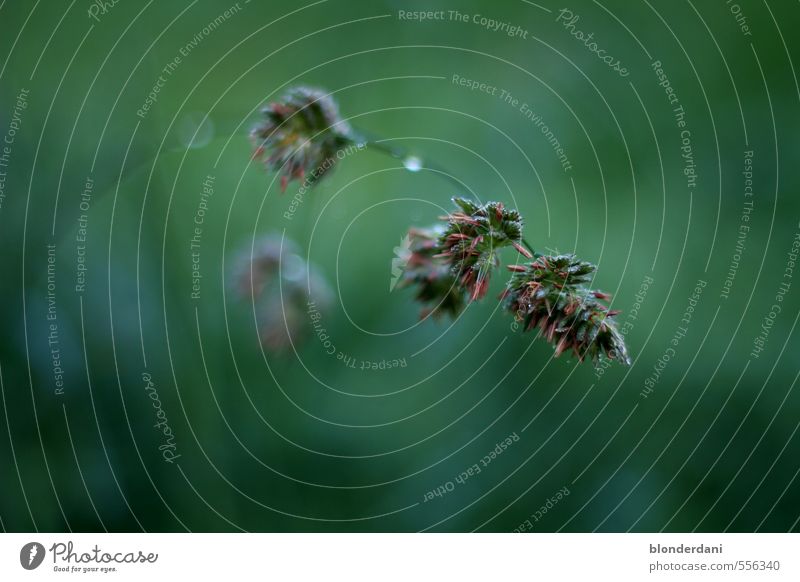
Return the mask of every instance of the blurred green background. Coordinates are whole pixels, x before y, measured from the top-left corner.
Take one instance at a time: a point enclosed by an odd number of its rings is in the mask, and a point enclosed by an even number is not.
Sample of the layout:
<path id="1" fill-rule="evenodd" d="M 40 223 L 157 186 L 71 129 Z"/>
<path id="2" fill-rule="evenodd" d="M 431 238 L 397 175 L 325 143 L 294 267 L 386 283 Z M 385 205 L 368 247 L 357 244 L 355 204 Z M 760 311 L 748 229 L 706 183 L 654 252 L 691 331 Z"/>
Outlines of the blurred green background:
<path id="1" fill-rule="evenodd" d="M 796 4 L 741 1 L 739 21 L 725 2 L 572 2 L 573 23 L 551 2 L 319 2 L 308 4 L 198 0 L 191 2 L 46 3 L 6 2 L 0 8 L 0 134 L 19 126 L 9 147 L 0 218 L 1 318 L 0 517 L 5 531 L 77 531 L 513 531 L 797 531 L 800 509 L 797 333 L 800 287 L 787 270 L 798 231 L 798 109 Z M 393 252 L 410 225 L 427 226 L 448 210 L 454 194 L 501 200 L 526 217 L 525 236 L 536 248 L 572 252 L 599 265 L 595 285 L 614 295 L 634 365 L 601 367 L 552 356 L 551 345 L 516 331 L 493 298 L 502 290 L 505 272 L 495 275 L 487 300 L 472 305 L 455 324 L 419 320 L 411 290 L 390 290 Z M 293 182 L 284 193 L 252 156 L 247 134 L 264 105 L 298 82 L 328 89 L 353 124 L 448 170 L 460 186 L 435 171 L 408 172 L 398 161 L 371 150 L 349 156 L 285 218 L 299 187 Z M 327 353 L 308 320 L 297 323 L 296 352 L 261 352 L 252 307 L 232 294 L 231 271 L 256 236 L 272 232 L 293 239 L 332 285 L 335 300 L 320 313 L 335 350 L 358 364 L 353 368 Z M 200 239 L 201 298 L 192 300 L 192 236 L 204 180 L 215 177 Z M 155 386 L 177 457 L 167 462 L 145 375 Z M 572 168 L 565 170 L 546 135 L 519 110 L 523 102 L 539 115 L 565 150 Z M 621 77 L 571 33 L 580 29 L 630 71 Z M 659 61 L 685 113 L 685 129 L 678 122 L 653 64 Z M 699 280 L 706 283 L 683 338 L 671 344 Z M 681 129 L 688 130 L 697 186 L 687 184 Z M 85 289 L 76 292 L 80 228 L 85 228 Z M 419 10 L 444 10 L 442 20 L 409 21 L 400 13 Z M 498 87 L 494 95 L 452 83 L 454 75 Z M 361 371 L 361 362 L 405 359 L 406 367 Z M 481 24 L 481 16 L 522 28 L 515 37 Z M 488 464 L 480 461 L 511 434 L 520 437 Z M 752 150 L 752 197 L 745 197 L 745 156 Z M 153 107 L 137 116 L 160 75 L 162 84 Z M 48 245 L 55 245 L 52 293 L 48 299 Z M 63 371 L 63 392 L 54 383 L 53 348 Z M 92 183 L 89 209 L 80 209 L 88 178 Z M 722 295 L 734 260 L 737 264 L 728 297 Z M 517 106 L 499 97 L 503 89 L 519 100 Z M 481 472 L 456 480 L 477 463 Z M 760 333 L 764 351 L 752 354 Z"/>

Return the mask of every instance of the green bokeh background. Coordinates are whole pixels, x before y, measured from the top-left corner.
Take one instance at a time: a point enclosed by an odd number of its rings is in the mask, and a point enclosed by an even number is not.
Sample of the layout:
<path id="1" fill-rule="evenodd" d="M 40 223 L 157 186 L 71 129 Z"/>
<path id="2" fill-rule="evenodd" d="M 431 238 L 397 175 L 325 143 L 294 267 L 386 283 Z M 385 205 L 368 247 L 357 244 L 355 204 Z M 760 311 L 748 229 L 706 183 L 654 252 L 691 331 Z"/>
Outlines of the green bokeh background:
<path id="1" fill-rule="evenodd" d="M 725 2 L 571 2 L 583 30 L 631 71 L 625 79 L 613 72 L 555 20 L 561 5 L 515 1 L 420 2 L 331 0 L 309 5 L 246 1 L 181 60 L 143 120 L 136 114 L 167 63 L 233 2 L 200 0 L 190 3 L 120 1 L 95 21 L 86 14 L 92 4 L 7 1 L 0 8 L 0 132 L 7 132 L 20 90 L 31 92 L 12 149 L 0 219 L 2 411 L 0 418 L 0 520 L 8 531 L 417 531 L 510 531 L 529 521 L 534 531 L 797 531 L 800 490 L 797 316 L 800 311 L 800 283 L 791 284 L 759 358 L 750 353 L 777 294 L 800 219 L 796 167 L 800 94 L 793 65 L 800 54 L 792 27 L 800 18 L 797 3 L 741 1 L 752 34 L 745 36 Z M 538 248 L 572 252 L 599 265 L 595 285 L 613 294 L 624 322 L 646 277 L 653 279 L 627 340 L 635 365 L 597 370 L 566 358 L 553 360 L 550 345 L 515 331 L 492 297 L 502 290 L 504 275 L 495 276 L 487 301 L 471 305 L 459 322 L 420 323 L 410 291 L 390 290 L 392 252 L 410 225 L 428 226 L 450 208 L 450 196 L 471 194 L 517 207 L 526 218 L 525 237 Z M 360 128 L 448 169 L 461 187 L 434 171 L 407 172 L 397 161 L 372 151 L 352 155 L 304 198 L 290 221 L 285 218 L 298 184 L 281 194 L 273 176 L 251 161 L 247 134 L 261 107 L 297 82 L 333 90 L 342 113 Z M 307 332 L 296 353 L 262 356 L 250 307 L 231 295 L 230 268 L 255 235 L 271 232 L 293 238 L 332 284 L 336 299 L 321 315 L 336 349 L 362 362 L 406 358 L 408 367 L 374 371 L 347 368 Z M 501 98 L 455 85 L 454 74 L 506 90 L 539 113 L 566 150 L 573 169 L 565 172 L 541 131 Z M 687 190 L 680 131 L 651 64 L 660 60 L 685 111 L 699 180 L 696 189 Z M 55 244 L 57 325 L 66 386 L 56 395 L 47 335 L 47 244 Z M 728 299 L 720 297 L 736 247 L 743 209 L 745 150 L 753 150 L 754 204 L 745 245 Z M 201 240 L 202 298 L 192 300 L 190 239 L 204 179 L 216 177 Z M 641 390 L 675 333 L 698 279 L 707 283 L 686 334 L 647 399 Z M 87 176 L 95 180 L 88 223 L 86 291 L 74 292 L 80 196 Z M 152 403 L 144 390 L 143 372 L 151 373 L 181 455 L 174 464 L 163 461 Z M 453 481 L 513 432 L 520 439 L 463 485 Z M 398 10 L 460 10 L 470 21 L 403 21 Z M 475 13 L 523 27 L 528 38 L 511 37 L 471 22 Z M 564 486 L 571 491 L 536 522 L 531 516 Z M 453 491 L 425 502 L 425 493 L 452 481 Z"/>

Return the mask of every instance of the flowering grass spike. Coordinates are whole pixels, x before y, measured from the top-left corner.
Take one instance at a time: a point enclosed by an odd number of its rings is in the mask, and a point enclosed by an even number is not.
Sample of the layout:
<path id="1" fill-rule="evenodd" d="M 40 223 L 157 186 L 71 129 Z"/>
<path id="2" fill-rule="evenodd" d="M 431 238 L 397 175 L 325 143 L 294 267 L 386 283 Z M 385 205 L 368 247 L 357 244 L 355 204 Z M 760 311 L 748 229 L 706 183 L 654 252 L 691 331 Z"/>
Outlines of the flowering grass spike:
<path id="1" fill-rule="evenodd" d="M 528 264 L 508 266 L 514 273 L 503 295 L 505 308 L 513 314 L 518 321 L 524 322 L 524 331 L 538 328 L 542 337 L 554 344 L 556 356 L 571 350 L 582 361 L 588 356 L 591 360 L 596 360 L 602 355 L 625 364 L 630 364 L 623 338 L 615 326 L 614 317 L 619 312 L 611 311 L 601 302 L 609 300 L 610 296 L 599 291 L 590 290 L 587 286 L 596 267 L 590 263 L 578 260 L 574 255 L 540 256 Z"/>
<path id="2" fill-rule="evenodd" d="M 460 287 L 448 261 L 441 254 L 442 250 L 438 243 L 443 229 L 441 225 L 428 229 L 410 229 L 408 234 L 409 240 L 408 254 L 404 271 L 399 286 L 404 287 L 415 285 L 417 289 L 416 300 L 424 305 L 420 317 L 423 318 L 429 315 L 440 317 L 445 314 L 455 317 L 462 312 L 467 303 L 465 291 Z"/>
<path id="3" fill-rule="evenodd" d="M 446 258 L 450 262 L 452 274 L 458 278 L 459 282 L 468 292 L 471 300 L 481 299 L 485 296 L 492 270 L 499 264 L 497 252 L 504 247 L 511 246 L 529 259 L 533 255 L 522 246 L 522 218 L 516 210 L 506 209 L 501 202 L 491 202 L 481 205 L 462 198 L 453 198 L 453 202 L 458 206 L 459 210 L 442 219 L 448 223 L 439 240 L 442 250 L 439 256 Z"/>
<path id="4" fill-rule="evenodd" d="M 340 117 L 337 104 L 329 94 L 319 89 L 301 86 L 289 89 L 281 100 L 268 105 L 261 111 L 265 119 L 250 131 L 254 150 L 253 157 L 262 161 L 268 169 L 281 174 L 281 188 L 283 192 L 291 180 L 308 180 L 309 185 L 321 179 L 332 166 L 337 158 L 337 152 L 356 141 L 354 133 L 350 125 Z"/>
<path id="5" fill-rule="evenodd" d="M 532 262 L 508 266 L 513 274 L 501 296 L 505 309 L 524 324 L 524 331 L 539 329 L 540 335 L 554 344 L 556 357 L 569 350 L 582 361 L 587 358 L 597 360 L 601 355 L 625 364 L 630 363 L 623 337 L 617 329 L 614 319 L 617 312 L 609 310 L 603 302 L 611 299 L 608 294 L 588 288 L 597 267 L 572 255 L 546 256 L 532 254 L 522 235 L 522 218 L 517 211 L 506 209 L 499 201 L 480 204 L 461 198 L 453 198 L 458 210 L 443 218 L 447 224 L 431 229 L 410 231 L 410 253 L 403 281 L 404 286 L 417 285 L 416 299 L 427 306 L 423 313 L 458 315 L 468 302 L 483 298 L 486 294 L 491 273 L 499 264 L 499 250 L 511 246 Z"/>
<path id="6" fill-rule="evenodd" d="M 518 210 L 506 208 L 502 202 L 481 203 L 455 197 L 456 211 L 441 218 L 444 223 L 432 228 L 410 230 L 393 263 L 391 290 L 396 285 L 416 288 L 416 298 L 423 306 L 421 317 L 459 316 L 470 302 L 483 299 L 487 293 L 491 276 L 500 263 L 500 250 L 511 247 L 532 262 L 508 266 L 513 275 L 501 297 L 504 307 L 528 330 L 539 329 L 541 335 L 554 344 L 556 357 L 569 350 L 580 359 L 596 360 L 602 356 L 630 364 L 624 341 L 615 324 L 614 315 L 604 303 L 611 296 L 588 288 L 596 266 L 569 255 L 547 256 L 536 254 L 522 236 L 523 220 Z M 251 132 L 255 159 L 261 160 L 268 169 L 279 173 L 282 191 L 292 179 L 304 181 L 306 186 L 315 184 L 333 167 L 341 152 L 352 145 L 365 146 L 403 160 L 403 166 L 417 172 L 422 166 L 420 159 L 375 139 L 366 139 L 340 116 L 337 105 L 329 93 L 318 89 L 300 86 L 289 89 L 279 101 L 270 104 L 262 110 L 264 118 Z M 241 295 L 249 295 L 263 305 L 262 343 L 279 350 L 291 339 L 277 329 L 281 323 L 273 316 L 277 305 L 275 296 L 276 266 L 281 265 L 279 281 L 288 293 L 289 302 L 282 302 L 284 328 L 301 327 L 300 306 L 309 300 L 308 294 L 283 267 L 288 264 L 306 265 L 291 249 L 286 256 L 276 249 L 275 239 L 266 239 L 238 277 Z"/>
<path id="7" fill-rule="evenodd" d="M 252 304 L 255 313 L 260 342 L 265 349 L 275 353 L 285 353 L 294 344 L 299 343 L 308 332 L 308 323 L 306 315 L 307 305 L 311 302 L 323 307 L 329 306 L 332 295 L 328 282 L 317 270 L 315 266 L 309 264 L 301 257 L 297 246 L 291 239 L 283 238 L 276 233 L 263 236 L 255 242 L 252 249 L 247 245 L 238 254 L 233 275 L 233 286 L 237 297 Z"/>

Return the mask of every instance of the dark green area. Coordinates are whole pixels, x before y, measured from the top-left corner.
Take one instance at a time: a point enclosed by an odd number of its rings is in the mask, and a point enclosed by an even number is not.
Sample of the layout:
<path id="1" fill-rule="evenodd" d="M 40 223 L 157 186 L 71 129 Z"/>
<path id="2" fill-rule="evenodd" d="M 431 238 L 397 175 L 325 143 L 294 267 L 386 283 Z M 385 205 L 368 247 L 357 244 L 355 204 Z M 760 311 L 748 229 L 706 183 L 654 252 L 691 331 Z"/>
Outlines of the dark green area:
<path id="1" fill-rule="evenodd" d="M 576 24 L 630 71 L 623 78 L 556 20 L 559 5 L 543 0 L 550 13 L 526 2 L 322 2 L 315 5 L 243 1 L 208 34 L 203 33 L 233 2 L 120 2 L 93 21 L 81 0 L 73 4 L 6 1 L 0 9 L 0 140 L 20 111 L 0 207 L 1 321 L 0 518 L 7 531 L 123 530 L 400 531 L 512 531 L 529 519 L 534 531 L 722 531 L 797 531 L 800 500 L 797 364 L 800 280 L 784 276 L 800 222 L 796 161 L 798 157 L 797 4 L 741 2 L 751 35 L 745 35 L 725 2 L 572 2 Z M 516 330 L 495 299 L 508 276 L 498 271 L 485 301 L 471 305 L 457 322 L 417 322 L 418 309 L 409 290 L 389 291 L 393 252 L 410 225 L 428 226 L 449 208 L 454 195 L 500 200 L 526 217 L 524 236 L 538 249 L 572 253 L 599 266 L 593 287 L 612 293 L 634 366 L 599 367 L 553 356 L 552 345 Z M 281 195 L 278 181 L 252 161 L 248 133 L 262 107 L 297 82 L 327 88 L 354 125 L 449 169 L 461 188 L 435 171 L 408 172 L 395 160 L 374 151 L 352 153 L 294 206 L 297 182 Z M 336 296 L 320 317 L 336 350 L 331 356 L 305 321 L 306 339 L 287 355 L 261 354 L 251 307 L 233 296 L 230 271 L 255 234 L 286 231 L 329 279 Z M 56 394 L 48 315 L 48 244 L 54 244 L 57 342 L 65 386 Z M 201 298 L 192 300 L 191 239 L 206 177 L 214 181 L 201 231 Z M 690 189 L 678 121 L 652 62 L 658 60 L 685 113 L 697 179 Z M 150 374 L 180 458 L 165 463 L 144 373 Z M 470 18 L 420 23 L 398 19 L 398 10 L 458 10 Z M 86 289 L 75 292 L 81 215 L 86 214 Z M 544 131 L 524 114 L 523 102 L 547 124 L 569 158 L 567 170 Z M 470 20 L 475 13 L 520 27 L 525 35 L 510 36 Z M 723 293 L 743 225 L 749 227 L 729 293 Z M 745 198 L 745 152 L 752 151 L 753 197 Z M 681 323 L 699 280 L 706 282 L 688 325 Z M 497 88 L 493 95 L 452 82 L 455 75 Z M 535 524 L 532 515 L 566 486 L 570 490 Z M 398 360 L 408 365 L 386 370 L 360 369 L 361 363 Z M 480 461 L 510 435 L 520 436 L 485 466 Z M 136 115 L 162 75 L 157 100 L 143 116 Z M 766 317 L 770 323 L 762 352 L 752 355 Z M 79 208 L 88 177 L 92 180 L 90 209 Z M 450 482 L 453 490 L 426 502 L 426 493 Z M 666 354 L 670 359 L 650 391 L 655 367 Z M 636 298 L 648 277 L 653 281 L 639 307 Z M 169 74 L 163 69 L 194 43 Z M 476 463 L 481 470 L 456 483 Z"/>

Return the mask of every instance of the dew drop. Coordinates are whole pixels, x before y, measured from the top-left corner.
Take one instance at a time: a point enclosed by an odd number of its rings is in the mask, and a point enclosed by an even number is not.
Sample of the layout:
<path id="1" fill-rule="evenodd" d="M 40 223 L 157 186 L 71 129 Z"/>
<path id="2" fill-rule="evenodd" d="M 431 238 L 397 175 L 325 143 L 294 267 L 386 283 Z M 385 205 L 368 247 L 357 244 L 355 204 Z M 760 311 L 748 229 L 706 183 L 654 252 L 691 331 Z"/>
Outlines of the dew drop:
<path id="1" fill-rule="evenodd" d="M 402 161 L 403 165 L 408 171 L 413 172 L 419 172 L 422 168 L 422 161 L 419 157 L 413 156 L 408 156 Z"/>

